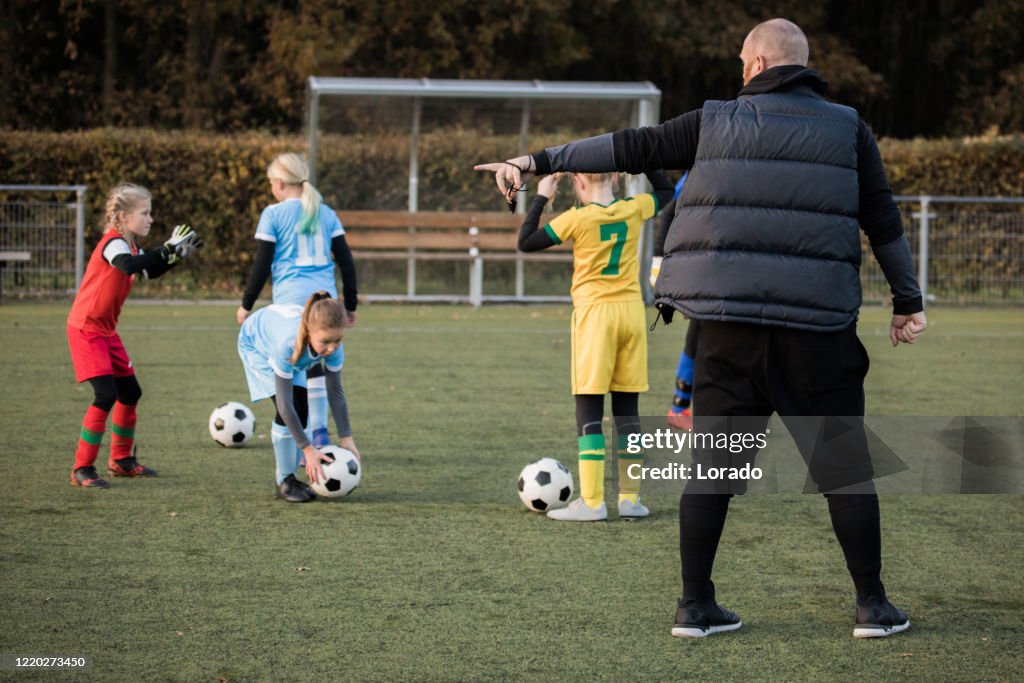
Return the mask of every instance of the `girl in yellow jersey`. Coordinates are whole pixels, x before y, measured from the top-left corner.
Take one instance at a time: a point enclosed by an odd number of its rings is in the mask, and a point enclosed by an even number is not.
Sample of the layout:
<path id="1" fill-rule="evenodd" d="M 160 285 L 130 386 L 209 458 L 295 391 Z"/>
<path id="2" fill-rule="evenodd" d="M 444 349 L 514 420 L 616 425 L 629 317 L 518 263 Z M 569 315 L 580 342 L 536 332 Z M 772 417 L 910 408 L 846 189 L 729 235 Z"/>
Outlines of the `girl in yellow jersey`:
<path id="1" fill-rule="evenodd" d="M 618 505 L 620 518 L 645 518 L 650 511 L 638 501 L 639 481 L 624 475 L 628 466 L 644 456 L 627 454 L 624 444 L 627 434 L 639 431 L 638 394 L 648 390 L 647 369 L 646 319 L 639 279 L 638 245 L 643 223 L 654 216 L 672 196 L 673 186 L 660 172 L 647 173 L 656 192 L 621 200 L 614 197 L 617 173 L 573 174 L 572 180 L 580 205 L 563 213 L 539 229 L 541 213 L 561 180 L 561 173 L 543 178 L 519 233 L 518 248 L 525 252 L 537 251 L 573 240 L 574 270 L 571 291 L 574 306 L 571 327 L 571 387 L 575 398 L 578 433 L 580 498 L 564 508 L 547 512 L 550 518 L 565 521 L 598 521 L 608 519 L 603 490 L 605 445 L 601 429 L 605 394 L 610 393 L 618 437 L 619 477 L 620 487 Z"/>

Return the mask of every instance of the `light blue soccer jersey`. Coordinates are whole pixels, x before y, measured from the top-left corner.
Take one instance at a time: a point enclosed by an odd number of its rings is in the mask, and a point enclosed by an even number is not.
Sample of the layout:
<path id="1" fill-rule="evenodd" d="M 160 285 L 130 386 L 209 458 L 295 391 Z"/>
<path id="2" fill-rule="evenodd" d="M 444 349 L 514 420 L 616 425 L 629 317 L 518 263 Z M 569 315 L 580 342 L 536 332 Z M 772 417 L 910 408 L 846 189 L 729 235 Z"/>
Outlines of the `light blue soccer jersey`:
<path id="1" fill-rule="evenodd" d="M 256 232 L 256 238 L 276 243 L 271 272 L 272 280 L 272 299 L 274 304 L 288 304 L 303 305 L 311 294 L 320 290 L 328 291 L 334 298 L 338 297 L 334 273 L 335 266 L 330 254 L 331 241 L 336 236 L 344 234 L 344 230 L 334 211 L 324 203 L 320 207 L 318 229 L 314 235 L 298 235 L 297 228 L 302 220 L 301 200 L 292 198 L 269 206 L 263 210 Z"/>
<path id="2" fill-rule="evenodd" d="M 299 386 L 305 386 L 305 372 L 309 367 L 323 358 L 327 371 L 340 371 L 344 362 L 344 349 L 341 345 L 334 353 L 325 357 L 315 355 L 309 346 L 294 364 L 291 359 L 302 312 L 302 306 L 273 304 L 258 310 L 246 319 L 241 327 L 238 340 L 238 351 L 245 368 L 251 398 L 254 402 L 275 394 L 275 374 L 283 378 L 291 379 Z"/>

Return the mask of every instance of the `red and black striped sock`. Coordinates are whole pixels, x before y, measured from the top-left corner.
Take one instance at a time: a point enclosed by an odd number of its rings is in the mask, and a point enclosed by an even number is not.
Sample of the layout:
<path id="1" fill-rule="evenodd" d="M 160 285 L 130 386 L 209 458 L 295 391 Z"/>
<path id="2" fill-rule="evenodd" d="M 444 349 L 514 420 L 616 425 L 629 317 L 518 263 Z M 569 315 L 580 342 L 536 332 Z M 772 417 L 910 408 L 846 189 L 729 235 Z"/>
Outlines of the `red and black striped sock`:
<path id="1" fill-rule="evenodd" d="M 109 412 L 94 405 L 90 405 L 84 417 L 82 424 L 76 452 L 74 469 L 93 465 L 97 457 Z"/>

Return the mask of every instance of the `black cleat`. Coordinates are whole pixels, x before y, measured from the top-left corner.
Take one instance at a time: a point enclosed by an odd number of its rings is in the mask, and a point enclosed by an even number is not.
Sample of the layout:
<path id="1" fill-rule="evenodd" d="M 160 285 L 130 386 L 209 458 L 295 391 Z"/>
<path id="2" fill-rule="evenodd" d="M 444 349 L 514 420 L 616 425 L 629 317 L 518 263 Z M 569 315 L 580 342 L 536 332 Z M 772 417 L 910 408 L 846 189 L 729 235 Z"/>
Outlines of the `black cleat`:
<path id="1" fill-rule="evenodd" d="M 296 479 L 297 484 L 304 490 L 309 497 L 309 500 L 313 500 L 317 499 L 317 495 L 310 485 L 300 480 Z"/>
<path id="2" fill-rule="evenodd" d="M 277 497 L 287 502 L 301 503 L 312 501 L 311 497 L 312 491 L 306 486 L 297 480 L 293 474 L 289 474 L 283 482 L 277 486 Z"/>
<path id="3" fill-rule="evenodd" d="M 109 488 L 109 483 L 100 478 L 94 466 L 84 466 L 74 470 L 71 475 L 70 481 L 72 486 L 80 486 L 86 488 Z"/>
<path id="4" fill-rule="evenodd" d="M 133 448 L 132 454 L 124 458 L 116 459 L 111 458 L 108 462 L 108 470 L 114 477 L 153 477 L 158 476 L 156 471 L 137 462 Z"/>
<path id="5" fill-rule="evenodd" d="M 685 600 L 679 599 L 678 603 L 674 626 L 670 635 L 677 637 L 688 637 L 699 638 L 718 633 L 737 630 L 741 627 L 742 623 L 738 615 L 719 606 L 713 599 L 708 602 L 699 604 L 694 600 Z"/>
<path id="6" fill-rule="evenodd" d="M 907 630 L 910 626 L 910 622 L 906 613 L 896 607 L 884 597 L 870 597 L 862 603 L 858 599 L 858 603 L 853 636 L 857 638 L 886 637 Z"/>

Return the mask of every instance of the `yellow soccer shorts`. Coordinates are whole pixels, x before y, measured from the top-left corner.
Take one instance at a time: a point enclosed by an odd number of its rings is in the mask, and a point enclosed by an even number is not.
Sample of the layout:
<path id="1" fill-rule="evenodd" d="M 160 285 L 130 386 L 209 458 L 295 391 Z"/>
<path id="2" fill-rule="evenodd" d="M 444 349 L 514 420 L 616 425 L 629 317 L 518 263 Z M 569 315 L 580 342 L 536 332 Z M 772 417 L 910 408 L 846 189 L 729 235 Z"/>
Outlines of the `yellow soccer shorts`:
<path id="1" fill-rule="evenodd" d="M 571 386 L 573 394 L 605 394 L 611 391 L 622 392 L 646 392 L 648 388 L 647 365 L 646 316 L 643 301 L 637 300 L 628 302 L 598 303 L 573 307 L 571 327 Z"/>

